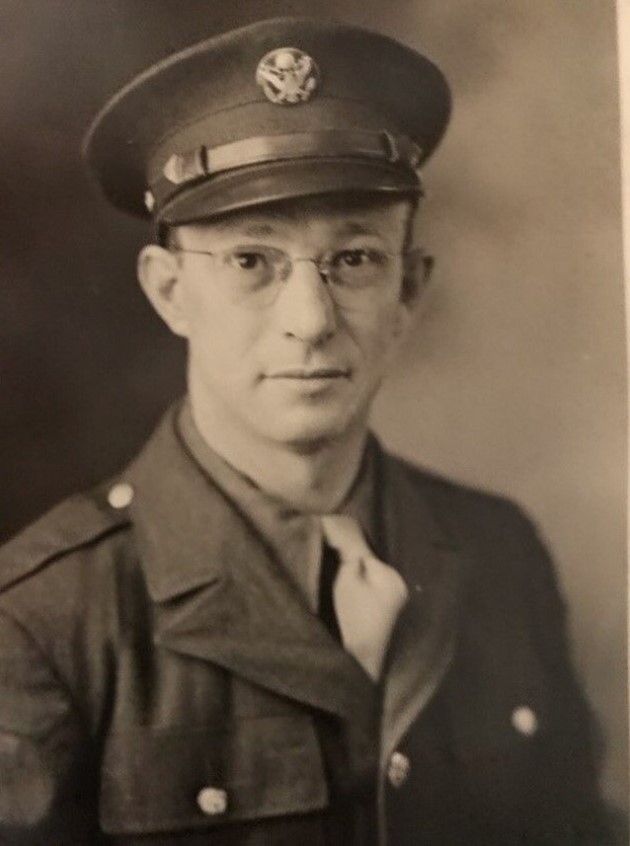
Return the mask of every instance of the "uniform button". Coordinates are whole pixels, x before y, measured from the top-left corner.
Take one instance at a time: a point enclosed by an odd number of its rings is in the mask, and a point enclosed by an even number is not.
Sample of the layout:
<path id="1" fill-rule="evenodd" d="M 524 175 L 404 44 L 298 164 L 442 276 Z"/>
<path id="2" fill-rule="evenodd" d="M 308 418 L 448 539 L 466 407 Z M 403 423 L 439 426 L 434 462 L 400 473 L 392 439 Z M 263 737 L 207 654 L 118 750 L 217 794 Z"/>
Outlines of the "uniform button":
<path id="1" fill-rule="evenodd" d="M 512 712 L 511 719 L 512 725 L 517 732 L 527 737 L 532 737 L 538 730 L 538 719 L 536 713 L 528 706 L 523 705 L 518 707 Z"/>
<path id="2" fill-rule="evenodd" d="M 123 509 L 130 505 L 134 496 L 134 490 L 131 484 L 127 482 L 121 482 L 114 485 L 109 491 L 107 498 L 109 505 L 115 509 Z"/>
<path id="3" fill-rule="evenodd" d="M 397 751 L 390 756 L 387 774 L 389 782 L 393 787 L 398 788 L 402 787 L 407 780 L 411 770 L 411 766 L 409 758 L 401 752 Z"/>
<path id="4" fill-rule="evenodd" d="M 219 815 L 225 813 L 227 809 L 227 794 L 225 790 L 219 788 L 209 787 L 204 787 L 199 792 L 197 796 L 197 802 L 199 807 L 203 813 L 210 816 Z"/>

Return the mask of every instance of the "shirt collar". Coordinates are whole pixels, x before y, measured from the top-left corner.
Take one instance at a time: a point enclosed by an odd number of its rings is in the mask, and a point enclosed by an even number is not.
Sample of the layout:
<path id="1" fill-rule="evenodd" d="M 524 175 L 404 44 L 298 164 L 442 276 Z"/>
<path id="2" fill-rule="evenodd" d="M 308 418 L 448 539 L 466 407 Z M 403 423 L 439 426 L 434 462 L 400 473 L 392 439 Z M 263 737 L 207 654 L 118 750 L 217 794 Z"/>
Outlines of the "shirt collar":
<path id="1" fill-rule="evenodd" d="M 176 425 L 182 441 L 202 471 L 211 478 L 254 528 L 275 559 L 285 570 L 313 610 L 317 608 L 321 538 L 317 517 L 288 508 L 285 503 L 270 495 L 221 457 L 204 439 L 195 424 L 189 401 L 184 401 L 177 416 Z M 374 445 L 369 441 L 364 453 L 358 474 L 338 512 L 352 516 L 360 523 L 368 539 L 375 538 L 374 466 L 375 462 Z"/>

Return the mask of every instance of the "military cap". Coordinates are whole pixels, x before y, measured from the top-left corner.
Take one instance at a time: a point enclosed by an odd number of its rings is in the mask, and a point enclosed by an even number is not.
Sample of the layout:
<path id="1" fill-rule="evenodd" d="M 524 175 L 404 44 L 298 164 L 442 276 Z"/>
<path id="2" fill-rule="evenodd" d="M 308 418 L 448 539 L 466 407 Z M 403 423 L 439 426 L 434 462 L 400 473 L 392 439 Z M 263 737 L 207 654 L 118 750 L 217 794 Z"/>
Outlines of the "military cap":
<path id="1" fill-rule="evenodd" d="M 84 141 L 84 155 L 108 200 L 123 210 L 172 225 L 210 218 L 236 209 L 279 200 L 343 191 L 362 191 L 407 194 L 422 193 L 418 170 L 438 144 L 448 123 L 451 101 L 448 85 L 441 71 L 425 56 L 384 35 L 342 23 L 304 18 L 286 17 L 262 21 L 216 36 L 166 58 L 130 82 L 100 111 Z"/>

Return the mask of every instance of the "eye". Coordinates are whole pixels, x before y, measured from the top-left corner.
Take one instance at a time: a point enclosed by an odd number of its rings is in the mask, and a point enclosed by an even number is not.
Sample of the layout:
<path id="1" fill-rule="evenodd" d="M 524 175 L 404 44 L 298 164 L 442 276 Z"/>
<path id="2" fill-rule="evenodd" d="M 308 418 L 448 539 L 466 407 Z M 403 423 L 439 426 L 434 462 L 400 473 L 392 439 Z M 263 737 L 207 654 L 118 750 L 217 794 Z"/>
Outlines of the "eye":
<path id="1" fill-rule="evenodd" d="M 342 266 L 351 267 L 359 267 L 370 263 L 370 253 L 365 249 L 360 249 L 349 249 L 341 251 L 335 256 L 335 263 Z"/>
<path id="2" fill-rule="evenodd" d="M 386 257 L 385 253 L 373 248 L 353 248 L 342 250 L 336 253 L 333 259 L 333 264 L 340 269 L 366 269 L 381 266 L 385 263 Z"/>
<path id="3" fill-rule="evenodd" d="M 244 270 L 259 270 L 266 266 L 267 263 L 266 258 L 261 252 L 240 250 L 233 253 L 229 258 L 229 263 L 236 268 Z"/>

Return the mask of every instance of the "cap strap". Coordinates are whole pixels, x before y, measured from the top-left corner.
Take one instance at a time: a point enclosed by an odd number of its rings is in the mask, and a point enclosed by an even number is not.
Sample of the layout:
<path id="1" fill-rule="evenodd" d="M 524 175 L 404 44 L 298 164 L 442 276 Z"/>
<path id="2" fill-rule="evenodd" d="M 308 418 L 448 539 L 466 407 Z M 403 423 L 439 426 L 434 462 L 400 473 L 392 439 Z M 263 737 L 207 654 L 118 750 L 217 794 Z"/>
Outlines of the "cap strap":
<path id="1" fill-rule="evenodd" d="M 187 185 L 225 171 L 259 163 L 295 159 L 326 158 L 367 158 L 385 161 L 415 170 L 423 159 L 423 150 L 407 136 L 396 136 L 386 132 L 331 130 L 318 131 L 248 138 L 210 149 L 204 146 L 185 153 L 177 153 L 170 156 L 157 179 L 151 187 L 151 192 L 157 205 L 161 206 Z"/>

